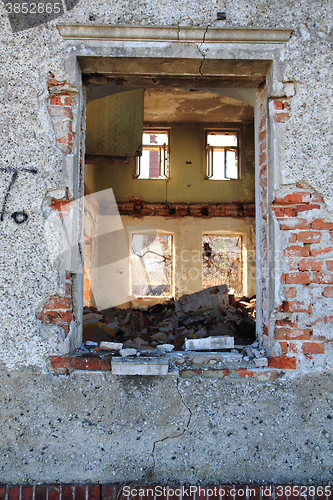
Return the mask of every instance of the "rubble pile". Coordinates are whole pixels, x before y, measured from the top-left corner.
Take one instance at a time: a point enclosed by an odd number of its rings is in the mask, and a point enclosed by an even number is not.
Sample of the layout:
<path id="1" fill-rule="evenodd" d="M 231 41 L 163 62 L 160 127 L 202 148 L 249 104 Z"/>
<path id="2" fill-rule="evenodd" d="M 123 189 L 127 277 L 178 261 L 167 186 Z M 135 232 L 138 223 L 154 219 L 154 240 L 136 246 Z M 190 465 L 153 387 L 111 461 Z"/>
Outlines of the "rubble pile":
<path id="1" fill-rule="evenodd" d="M 92 307 L 85 307 L 83 317 L 83 341 L 81 351 L 110 351 L 115 354 L 125 357 L 142 353 L 159 353 L 184 350 L 221 350 L 235 347 L 246 349 L 255 339 L 255 317 L 256 299 L 243 297 L 236 302 L 231 295 L 230 300 L 234 305 L 229 305 L 229 298 L 226 284 L 206 289 L 194 294 L 182 296 L 177 302 L 172 299 L 165 303 L 156 304 L 145 309 L 123 309 L 115 307 L 103 311 L 99 311 Z"/>

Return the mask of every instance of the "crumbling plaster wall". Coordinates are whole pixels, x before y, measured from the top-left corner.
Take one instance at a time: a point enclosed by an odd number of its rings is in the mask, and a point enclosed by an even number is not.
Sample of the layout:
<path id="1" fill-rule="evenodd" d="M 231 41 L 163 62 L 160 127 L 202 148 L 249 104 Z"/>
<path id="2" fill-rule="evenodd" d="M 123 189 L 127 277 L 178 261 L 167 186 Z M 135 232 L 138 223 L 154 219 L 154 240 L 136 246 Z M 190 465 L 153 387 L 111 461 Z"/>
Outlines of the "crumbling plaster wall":
<path id="1" fill-rule="evenodd" d="M 295 375 L 294 381 L 279 383 L 204 381 L 197 377 L 173 390 L 168 393 L 165 380 L 147 382 L 135 379 L 106 380 L 102 374 L 60 376 L 45 372 L 46 359 L 51 354 L 67 351 L 64 329 L 44 324 L 36 317 L 49 297 L 66 294 L 58 273 L 49 263 L 44 228 L 52 198 L 66 198 L 66 188 L 74 185 L 70 178 L 79 148 L 79 120 L 74 116 L 72 153 L 64 157 L 47 109 L 49 95 L 47 87 L 51 71 L 59 83 L 71 80 L 64 62 L 74 47 L 61 39 L 53 21 L 44 26 L 13 34 L 2 3 L 0 20 L 1 24 L 1 168 L 34 167 L 38 174 L 21 173 L 11 191 L 1 228 L 0 248 L 3 261 L 1 277 L 2 304 L 0 350 L 5 368 L 1 375 L 2 424 L 1 447 L 7 455 L 1 465 L 1 481 L 134 480 L 141 477 L 162 479 L 169 477 L 186 481 L 226 480 L 247 482 L 251 480 L 288 482 L 297 479 L 302 482 L 331 480 L 331 445 L 332 387 L 331 374 Z M 246 1 L 139 2 L 94 2 L 83 0 L 61 20 L 73 23 L 96 23 L 155 25 L 214 25 L 217 11 L 226 10 L 228 20 L 218 25 L 232 27 L 291 27 L 294 31 L 283 52 L 284 81 L 295 83 L 296 93 L 290 103 L 290 118 L 284 126 L 281 161 L 274 175 L 276 196 L 282 183 L 292 187 L 298 182 L 306 182 L 325 199 L 328 210 L 333 207 L 332 150 L 332 68 L 329 63 L 332 52 L 332 3 L 328 1 Z M 144 416 L 149 416 L 144 448 L 137 439 L 138 407 Z M 179 418 L 179 425 L 170 424 L 164 409 L 166 395 L 173 398 L 172 422 Z M 30 217 L 25 223 L 16 224 L 9 215 L 24 208 Z M 80 102 L 79 85 L 63 83 L 62 89 Z M 10 183 L 10 174 L 1 170 L 1 192 L 3 197 Z M 143 384 L 147 384 L 145 405 L 138 404 Z M 116 431 L 98 421 L 105 415 L 105 421 L 116 423 Z M 258 414 L 258 425 L 248 424 L 250 416 Z M 145 475 L 147 465 L 156 475 Z M 331 221 L 331 213 L 324 208 L 326 216 Z M 27 365 L 37 365 L 35 373 Z M 151 455 L 153 448 L 156 454 L 154 463 Z M 243 460 L 251 456 L 246 468 Z"/>
<path id="2" fill-rule="evenodd" d="M 3 452 L 0 468 L 1 481 L 14 483 L 45 482 L 114 482 L 129 481 L 146 483 L 183 481 L 187 484 L 248 484 L 252 482 L 317 484 L 330 483 L 332 476 L 332 407 L 330 398 L 332 389 L 332 375 L 328 373 L 303 376 L 288 382 L 262 383 L 247 379 L 220 380 L 195 378 L 178 380 L 174 377 L 115 377 L 110 374 L 77 372 L 68 377 L 47 375 L 31 369 L 8 373 L 2 369 L 1 424 L 0 445 Z"/>

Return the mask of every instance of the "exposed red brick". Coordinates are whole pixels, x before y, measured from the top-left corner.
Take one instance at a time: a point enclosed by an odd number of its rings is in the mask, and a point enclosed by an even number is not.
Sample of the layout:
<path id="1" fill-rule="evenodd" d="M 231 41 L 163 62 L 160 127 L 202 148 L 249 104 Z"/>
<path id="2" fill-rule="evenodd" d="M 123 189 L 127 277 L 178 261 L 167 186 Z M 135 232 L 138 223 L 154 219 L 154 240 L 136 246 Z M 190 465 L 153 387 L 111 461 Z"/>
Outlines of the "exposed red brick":
<path id="1" fill-rule="evenodd" d="M 75 487 L 75 493 L 74 491 L 75 496 L 75 500 L 86 500 L 86 486 L 82 485 L 78 485 L 76 486 Z"/>
<path id="2" fill-rule="evenodd" d="M 296 288 L 294 287 L 285 287 L 284 286 L 283 291 L 285 298 L 290 299 L 295 298 L 297 294 Z"/>
<path id="3" fill-rule="evenodd" d="M 319 209 L 321 208 L 319 204 L 306 204 L 304 205 L 298 205 L 297 204 L 296 209 L 298 213 L 300 212 L 309 211 L 315 209 Z"/>
<path id="4" fill-rule="evenodd" d="M 100 357 L 96 356 L 52 356 L 50 360 L 53 368 L 63 368 L 81 370 L 102 370 L 102 362 Z M 103 361 L 103 370 L 107 372 L 109 364 L 108 360 Z"/>
<path id="5" fill-rule="evenodd" d="M 321 234 L 320 232 L 312 231 L 302 231 L 297 234 L 297 241 L 310 244 L 313 243 L 319 243 L 321 239 Z"/>
<path id="6" fill-rule="evenodd" d="M 289 236 L 288 242 L 291 243 L 296 243 L 297 239 L 297 235 L 295 233 L 291 233 Z M 280 226 L 281 228 L 281 225 Z"/>
<path id="7" fill-rule="evenodd" d="M 283 102 L 280 100 L 274 100 L 274 105 L 275 109 L 280 110 L 284 109 L 283 108 Z"/>
<path id="8" fill-rule="evenodd" d="M 322 295 L 326 298 L 333 298 L 333 286 L 326 286 L 328 287 L 324 287 L 324 289 Z"/>
<path id="9" fill-rule="evenodd" d="M 328 260 L 324 261 L 326 262 L 326 267 L 328 271 L 333 271 L 333 260 Z"/>
<path id="10" fill-rule="evenodd" d="M 296 216 L 296 212 L 295 208 L 291 207 L 275 207 L 273 206 L 272 208 L 274 212 L 276 217 L 279 218 L 290 217 L 294 217 Z"/>
<path id="11" fill-rule="evenodd" d="M 318 230 L 333 230 L 333 222 L 323 221 L 325 220 L 319 219 L 315 219 L 315 220 L 311 222 L 311 228 Z"/>
<path id="12" fill-rule="evenodd" d="M 300 189 L 304 189 L 308 190 L 311 189 L 309 185 L 305 182 L 297 182 L 296 185 L 296 187 Z"/>
<path id="13" fill-rule="evenodd" d="M 293 204 L 303 203 L 307 203 L 310 202 L 310 195 L 309 193 L 301 192 L 295 192 L 297 193 L 292 193 L 288 194 L 281 198 L 276 198 L 273 203 L 276 205 Z"/>
<path id="14" fill-rule="evenodd" d="M 60 486 L 52 485 L 49 486 L 48 496 L 48 500 L 59 500 L 60 496 Z"/>
<path id="15" fill-rule="evenodd" d="M 102 485 L 102 500 L 114 500 L 115 488 L 117 487 L 110 485 Z"/>
<path id="16" fill-rule="evenodd" d="M 23 486 L 22 487 L 21 496 L 22 500 L 32 500 L 33 498 L 33 486 L 27 485 Z M 0 500 L 2 500 L 1 495 L 0 496 Z"/>
<path id="17" fill-rule="evenodd" d="M 328 247 L 324 248 L 319 248 L 311 249 L 310 252 L 310 256 L 316 256 L 328 253 L 332 251 L 333 249 L 333 247 Z"/>
<path id="18" fill-rule="evenodd" d="M 289 273 L 285 275 L 285 283 L 288 284 L 301 284 L 305 285 L 311 283 L 311 277 L 309 273 L 303 272 L 297 272 L 295 273 Z"/>
<path id="19" fill-rule="evenodd" d="M 309 251 L 310 247 L 305 245 L 305 246 L 302 247 L 302 246 L 293 245 L 288 247 L 284 250 L 284 254 L 285 256 L 294 257 L 305 257 L 309 256 Z"/>
<path id="20" fill-rule="evenodd" d="M 269 358 L 269 362 L 268 366 L 271 368 L 290 369 L 296 369 L 296 358 L 294 357 L 280 356 L 276 357 L 270 356 Z"/>
<path id="21" fill-rule="evenodd" d="M 301 340 L 311 340 L 311 336 L 312 330 L 308 328 L 304 329 L 284 328 L 276 328 L 275 331 L 274 338 L 278 340 L 282 340 L 284 339 L 288 340 L 292 339 Z"/>
<path id="22" fill-rule="evenodd" d="M 324 316 L 323 320 L 324 324 L 326 324 L 331 323 L 329 324 L 333 325 L 333 316 Z"/>
<path id="23" fill-rule="evenodd" d="M 62 215 L 63 216 L 70 213 L 70 207 L 69 200 L 67 199 L 58 199 L 52 198 L 51 202 L 50 207 L 56 211 L 60 212 L 59 216 L 60 215 Z"/>
<path id="24" fill-rule="evenodd" d="M 317 273 L 313 273 L 313 283 L 324 284 L 333 284 L 333 273 L 326 272 L 315 272 Z"/>
<path id="25" fill-rule="evenodd" d="M 259 142 L 262 142 L 266 137 L 266 130 L 262 130 L 259 134 Z"/>
<path id="26" fill-rule="evenodd" d="M 101 370 L 106 371 L 110 371 L 111 369 L 111 356 L 105 356 L 101 361 Z"/>
<path id="27" fill-rule="evenodd" d="M 288 342 L 284 341 L 279 341 L 279 343 L 281 347 L 281 355 L 283 355 L 287 354 L 288 350 Z"/>
<path id="28" fill-rule="evenodd" d="M 288 326 L 291 328 L 297 328 L 298 324 L 297 325 L 297 321 L 293 321 L 288 318 L 283 318 L 285 319 L 280 319 L 275 321 L 276 326 Z"/>
<path id="29" fill-rule="evenodd" d="M 100 500 L 100 486 L 98 485 L 89 485 L 88 488 L 88 500 Z"/>
<path id="30" fill-rule="evenodd" d="M 62 485 L 62 500 L 73 500 L 73 487 L 70 485 Z"/>
<path id="31" fill-rule="evenodd" d="M 302 344 L 302 350 L 303 354 L 320 354 L 324 353 L 324 346 L 322 343 L 312 342 L 306 342 Z"/>
<path id="32" fill-rule="evenodd" d="M 278 378 L 282 375 L 279 371 L 264 369 L 251 370 L 244 368 L 241 368 L 237 369 L 232 369 L 231 372 L 238 375 L 238 376 L 246 378 L 253 378 L 257 379 L 262 376 L 264 375 L 268 379 L 273 380 Z"/>
<path id="33" fill-rule="evenodd" d="M 298 264 L 297 260 L 292 260 L 288 262 L 289 270 L 292 271 L 299 271 Z"/>
<path id="34" fill-rule="evenodd" d="M 294 353 L 298 353 L 299 351 L 299 344 L 294 342 L 289 342 L 288 346 L 289 348 L 289 352 Z"/>
<path id="35" fill-rule="evenodd" d="M 316 193 L 312 193 L 311 196 L 311 201 L 320 203 L 324 203 L 323 197 Z"/>
<path id="36" fill-rule="evenodd" d="M 300 271 L 320 271 L 322 270 L 323 262 L 321 261 L 317 261 L 310 259 L 302 259 L 298 264 Z"/>
<path id="37" fill-rule="evenodd" d="M 61 318 L 64 322 L 70 323 L 73 319 L 73 315 L 71 311 L 67 311 L 65 312 L 61 312 L 59 313 Z"/>
<path id="38" fill-rule="evenodd" d="M 46 485 L 36 485 L 35 490 L 35 500 L 46 500 L 47 494 L 47 489 Z"/>
<path id="39" fill-rule="evenodd" d="M 289 113 L 288 111 L 286 112 L 279 112 L 275 114 L 274 114 L 273 118 L 274 122 L 281 123 L 286 122 L 289 118 Z"/>
<path id="40" fill-rule="evenodd" d="M 285 301 L 282 303 L 281 310 L 284 312 L 303 312 L 310 313 L 311 311 L 311 304 L 307 306 L 303 302 L 299 301 Z"/>
<path id="41" fill-rule="evenodd" d="M 282 221 L 278 221 L 280 222 L 280 228 L 284 230 L 291 230 L 306 229 L 310 229 L 310 224 L 306 219 L 296 218 L 295 219 L 291 218 L 292 219 L 286 219 Z"/>
<path id="42" fill-rule="evenodd" d="M 10 485 L 8 491 L 8 500 L 20 500 L 20 486 L 16 485 Z"/>

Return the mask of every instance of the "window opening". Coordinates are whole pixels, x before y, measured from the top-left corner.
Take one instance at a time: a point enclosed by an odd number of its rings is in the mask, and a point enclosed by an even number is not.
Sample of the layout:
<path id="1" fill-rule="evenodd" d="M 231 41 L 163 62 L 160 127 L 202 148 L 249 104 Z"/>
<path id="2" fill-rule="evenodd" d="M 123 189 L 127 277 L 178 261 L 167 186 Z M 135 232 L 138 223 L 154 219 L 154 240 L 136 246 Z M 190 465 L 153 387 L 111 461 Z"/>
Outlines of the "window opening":
<path id="1" fill-rule="evenodd" d="M 139 179 L 163 179 L 169 177 L 169 131 L 165 130 L 154 131 L 150 130 L 144 130 L 142 138 L 142 155 L 136 158 L 136 177 Z"/>
<path id="2" fill-rule="evenodd" d="M 131 248 L 131 282 L 132 295 L 136 297 L 160 296 L 165 297 L 172 296 L 173 284 L 173 235 L 159 233 L 153 235 L 136 233 L 132 235 Z"/>
<path id="3" fill-rule="evenodd" d="M 209 234 L 205 234 L 202 241 L 203 255 L 202 253 L 203 263 L 203 288 L 206 288 L 223 284 L 227 284 L 230 294 L 234 294 L 239 296 L 243 296 L 243 257 L 243 245 L 242 236 L 226 236 Z"/>
<path id="4" fill-rule="evenodd" d="M 238 157 L 238 132 L 220 131 L 206 131 L 206 177 L 211 180 L 226 180 L 237 179 L 239 178 Z"/>

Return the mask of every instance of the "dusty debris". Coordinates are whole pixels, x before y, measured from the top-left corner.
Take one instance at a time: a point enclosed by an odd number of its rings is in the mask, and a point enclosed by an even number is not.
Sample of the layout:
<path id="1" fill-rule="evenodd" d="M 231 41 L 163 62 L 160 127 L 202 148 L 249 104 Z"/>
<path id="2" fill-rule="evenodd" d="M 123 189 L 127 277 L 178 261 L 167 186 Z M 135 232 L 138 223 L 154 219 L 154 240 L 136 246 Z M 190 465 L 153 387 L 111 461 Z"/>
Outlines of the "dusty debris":
<path id="1" fill-rule="evenodd" d="M 97 341 L 100 350 L 112 351 L 112 355 L 119 355 L 120 349 L 111 346 L 120 344 L 123 352 L 133 351 L 133 355 L 143 351 L 161 353 L 174 351 L 193 350 L 229 350 L 235 347 L 250 359 L 264 356 L 263 352 L 257 348 L 258 344 L 249 347 L 255 339 L 255 298 L 241 297 L 239 301 L 234 302 L 236 307 L 230 306 L 226 284 L 206 289 L 194 294 L 182 296 L 177 302 L 172 299 L 165 303 L 159 303 L 144 309 L 123 309 L 115 307 L 102 311 L 97 311 L 94 307 L 84 308 L 83 324 L 83 348 L 90 350 L 94 349 Z M 88 344 L 93 341 L 93 345 Z"/>

